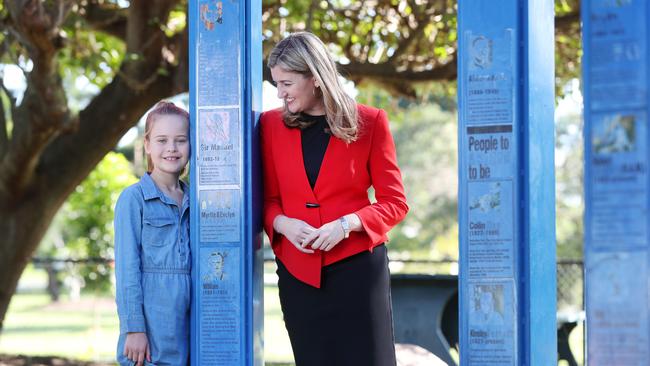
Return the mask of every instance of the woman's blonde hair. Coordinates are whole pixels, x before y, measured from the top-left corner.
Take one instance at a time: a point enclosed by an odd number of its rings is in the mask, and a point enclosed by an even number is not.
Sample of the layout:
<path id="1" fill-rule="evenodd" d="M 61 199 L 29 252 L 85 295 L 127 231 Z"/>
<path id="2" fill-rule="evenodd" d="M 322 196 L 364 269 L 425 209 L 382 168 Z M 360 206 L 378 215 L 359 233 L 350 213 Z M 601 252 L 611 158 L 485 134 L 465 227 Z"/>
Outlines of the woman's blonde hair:
<path id="1" fill-rule="evenodd" d="M 356 104 L 355 100 L 344 92 L 335 63 L 321 40 L 313 34 L 308 32 L 298 32 L 290 35 L 278 43 L 269 55 L 267 66 L 272 69 L 277 66 L 286 71 L 298 73 L 306 77 L 313 77 L 319 87 L 325 106 L 327 123 L 333 135 L 349 143 L 357 139 L 359 127 Z M 291 113 L 285 106 L 284 113 L 284 122 L 289 127 L 297 127 L 302 128 L 309 124 L 301 121 L 299 113 Z"/>
<path id="2" fill-rule="evenodd" d="M 188 123 L 188 130 L 189 128 L 190 115 L 187 111 L 171 102 L 164 100 L 157 103 L 154 107 L 148 114 L 145 121 L 144 139 L 149 141 L 151 131 L 157 117 L 165 115 L 175 115 L 184 118 Z M 150 173 L 154 170 L 154 164 L 149 154 L 147 154 L 147 172 Z M 180 175 L 185 174 L 186 168 L 185 167 Z"/>

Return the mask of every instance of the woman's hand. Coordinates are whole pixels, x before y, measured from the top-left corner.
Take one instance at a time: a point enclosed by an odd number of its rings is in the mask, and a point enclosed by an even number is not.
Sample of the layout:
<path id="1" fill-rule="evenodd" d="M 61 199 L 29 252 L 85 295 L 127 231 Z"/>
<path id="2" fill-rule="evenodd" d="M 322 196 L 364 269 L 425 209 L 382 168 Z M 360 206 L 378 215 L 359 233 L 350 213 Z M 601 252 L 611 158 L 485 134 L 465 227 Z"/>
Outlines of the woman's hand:
<path id="1" fill-rule="evenodd" d="M 128 333 L 126 337 L 123 354 L 131 361 L 135 361 L 137 366 L 142 366 L 146 357 L 147 361 L 151 362 L 151 358 L 147 335 L 145 333 L 137 332 L 132 333 Z"/>
<path id="2" fill-rule="evenodd" d="M 311 243 L 311 248 L 315 250 L 329 251 L 335 247 L 340 242 L 344 239 L 345 234 L 341 223 L 338 219 L 327 223 L 315 230 L 304 239 L 307 244 Z"/>
<path id="3" fill-rule="evenodd" d="M 305 247 L 311 242 L 305 240 L 309 235 L 315 231 L 315 230 L 312 226 L 301 220 L 292 218 L 282 215 L 278 215 L 274 220 L 273 224 L 274 230 L 285 236 L 299 251 L 306 253 L 314 253 L 314 250 L 308 249 Z"/>
<path id="4" fill-rule="evenodd" d="M 326 224 L 315 230 L 305 238 L 305 246 L 311 243 L 311 248 L 315 250 L 329 251 L 332 249 L 344 239 L 345 235 L 343 227 L 339 218 Z M 351 232 L 364 230 L 359 217 L 355 214 L 344 215 L 348 222 Z"/>

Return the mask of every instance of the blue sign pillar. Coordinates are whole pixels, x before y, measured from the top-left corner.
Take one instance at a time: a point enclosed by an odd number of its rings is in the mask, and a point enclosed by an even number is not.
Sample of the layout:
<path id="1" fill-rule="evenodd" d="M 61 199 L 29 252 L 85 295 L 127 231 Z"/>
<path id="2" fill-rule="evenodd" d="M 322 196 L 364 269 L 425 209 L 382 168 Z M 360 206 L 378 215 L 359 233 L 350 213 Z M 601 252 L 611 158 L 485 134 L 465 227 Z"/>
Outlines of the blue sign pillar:
<path id="1" fill-rule="evenodd" d="M 550 0 L 460 0 L 458 7 L 459 64 L 458 69 L 459 131 L 460 341 L 460 365 L 557 365 L 556 336 L 556 297 L 554 161 L 554 3 Z"/>
<path id="2" fill-rule="evenodd" d="M 647 124 L 649 103 L 648 96 L 648 20 L 650 16 L 648 3 L 644 0 L 590 0 L 582 3 L 583 36 L 584 124 L 585 158 L 585 289 L 587 320 L 587 360 L 590 365 L 627 365 L 637 366 L 650 364 L 649 311 L 648 289 L 650 252 L 649 223 L 648 129 Z"/>
<path id="3" fill-rule="evenodd" d="M 261 110 L 262 64 L 261 37 L 261 0 L 194 0 L 189 2 L 190 51 L 190 102 L 192 155 L 190 164 L 191 174 L 191 235 L 193 263 L 192 274 L 193 283 L 191 337 L 191 365 L 250 366 L 263 366 L 262 347 L 263 286 L 262 271 L 261 200 L 257 132 L 258 117 Z"/>

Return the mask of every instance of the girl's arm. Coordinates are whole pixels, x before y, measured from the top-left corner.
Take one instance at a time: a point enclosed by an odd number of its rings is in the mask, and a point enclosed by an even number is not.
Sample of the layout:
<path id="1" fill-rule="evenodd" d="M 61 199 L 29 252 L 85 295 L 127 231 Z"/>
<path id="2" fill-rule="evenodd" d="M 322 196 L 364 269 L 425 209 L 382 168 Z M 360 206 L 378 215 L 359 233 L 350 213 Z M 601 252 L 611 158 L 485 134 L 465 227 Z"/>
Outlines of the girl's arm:
<path id="1" fill-rule="evenodd" d="M 115 208 L 114 230 L 115 234 L 115 262 L 116 284 L 116 300 L 121 333 L 146 332 L 143 310 L 143 293 L 141 283 L 141 263 L 140 259 L 141 251 L 142 209 L 142 194 L 138 186 L 131 186 L 120 195 Z"/>

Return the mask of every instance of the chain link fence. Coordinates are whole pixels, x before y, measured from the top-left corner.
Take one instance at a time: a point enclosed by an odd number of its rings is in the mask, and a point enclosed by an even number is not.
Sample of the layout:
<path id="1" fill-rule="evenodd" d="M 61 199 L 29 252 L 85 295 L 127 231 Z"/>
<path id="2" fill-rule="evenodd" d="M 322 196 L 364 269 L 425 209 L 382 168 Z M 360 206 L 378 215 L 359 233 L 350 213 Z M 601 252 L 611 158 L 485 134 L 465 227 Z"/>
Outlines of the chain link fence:
<path id="1" fill-rule="evenodd" d="M 562 259 L 557 262 L 557 311 L 562 312 L 578 312 L 584 310 L 583 283 L 583 260 L 570 260 Z M 458 262 L 451 260 L 417 260 L 400 259 L 391 261 L 390 265 L 392 273 L 417 273 L 458 275 Z M 70 259 L 36 258 L 31 259 L 36 267 L 46 270 L 51 278 L 48 285 L 48 290 L 58 292 L 58 288 L 53 290 L 53 275 L 65 265 L 84 265 L 101 263 L 112 264 L 112 260 L 103 258 Z M 265 258 L 266 273 L 273 273 L 275 269 L 274 259 L 270 255 Z"/>
<path id="2" fill-rule="evenodd" d="M 557 308 L 558 312 L 579 312 L 584 310 L 583 275 L 583 260 L 559 260 L 557 264 Z"/>

